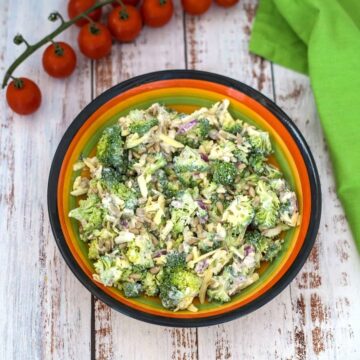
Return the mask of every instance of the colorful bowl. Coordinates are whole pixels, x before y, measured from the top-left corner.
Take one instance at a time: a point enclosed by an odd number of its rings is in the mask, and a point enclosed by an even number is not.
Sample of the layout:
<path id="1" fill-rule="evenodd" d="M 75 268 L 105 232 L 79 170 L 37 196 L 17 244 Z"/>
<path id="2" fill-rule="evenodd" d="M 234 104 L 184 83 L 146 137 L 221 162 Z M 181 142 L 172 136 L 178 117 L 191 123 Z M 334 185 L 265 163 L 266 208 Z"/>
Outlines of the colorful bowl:
<path id="1" fill-rule="evenodd" d="M 255 90 L 237 81 L 223 76 L 199 71 L 178 70 L 152 73 L 130 79 L 108 90 L 93 101 L 77 116 L 64 135 L 55 154 L 50 172 L 48 190 L 48 202 L 49 214 L 53 232 L 58 246 L 69 267 L 92 294 L 116 310 L 143 321 L 169 326 L 205 326 L 228 321 L 257 309 L 272 299 L 289 284 L 303 265 L 313 245 L 319 226 L 321 207 L 321 196 L 319 179 L 315 163 L 308 146 L 297 128 L 284 112 L 271 101 Z M 93 266 L 87 258 L 87 246 L 79 238 L 77 222 L 67 216 L 70 210 L 76 206 L 76 199 L 69 194 L 74 179 L 79 173 L 72 170 L 72 166 L 82 154 L 86 156 L 92 152 L 103 129 L 107 126 L 116 122 L 120 115 L 125 115 L 130 109 L 145 108 L 155 102 L 159 102 L 183 112 L 190 112 L 201 106 L 208 106 L 224 97 L 231 100 L 230 112 L 236 116 L 270 132 L 275 153 L 272 160 L 279 165 L 298 197 L 301 217 L 301 225 L 286 234 L 283 250 L 273 263 L 261 267 L 259 280 L 236 296 L 228 303 L 222 305 L 213 303 L 197 304 L 199 311 L 194 313 L 188 311 L 172 312 L 163 308 L 158 298 L 144 297 L 133 299 L 126 299 L 121 291 L 104 286 L 92 280 Z"/>

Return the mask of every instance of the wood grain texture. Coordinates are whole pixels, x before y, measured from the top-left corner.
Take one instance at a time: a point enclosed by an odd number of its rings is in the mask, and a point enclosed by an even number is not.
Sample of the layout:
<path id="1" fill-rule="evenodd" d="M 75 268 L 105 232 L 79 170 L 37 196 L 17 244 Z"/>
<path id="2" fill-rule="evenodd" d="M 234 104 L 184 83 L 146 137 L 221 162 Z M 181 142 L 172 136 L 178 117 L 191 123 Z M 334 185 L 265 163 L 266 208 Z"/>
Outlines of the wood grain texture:
<path id="1" fill-rule="evenodd" d="M 233 8 L 225 10 L 213 5 L 210 11 L 200 18 L 192 17 L 187 17 L 186 22 L 188 64 L 190 68 L 212 71 L 235 78 L 261 91 L 269 97 L 273 99 L 273 89 L 271 69 L 272 64 L 248 53 L 248 44 L 250 31 L 256 8 L 257 1 L 248 0 L 240 3 Z M 288 288 L 271 303 L 252 314 L 241 319 L 222 325 L 198 329 L 199 353 L 199 359 L 266 359 L 291 357 L 292 352 L 286 345 L 291 342 L 292 328 L 290 289 Z M 260 338 L 262 345 L 258 346 Z M 276 323 L 273 319 L 277 319 Z"/>
<path id="2" fill-rule="evenodd" d="M 146 324 L 129 318 L 112 310 L 97 299 L 95 305 L 95 339 L 96 359 L 146 359 L 150 360 L 171 359 L 197 359 L 197 336 L 196 329 L 173 329 Z M 134 44 L 114 45 L 112 55 L 95 65 L 94 78 L 94 84 L 95 94 L 99 94 L 110 87 L 128 78 L 148 72 L 166 69 L 185 68 L 183 17 L 179 4 L 176 5 L 174 18 L 164 29 L 155 29 L 145 28 Z"/>
<path id="3" fill-rule="evenodd" d="M 135 43 L 114 46 L 112 56 L 93 64 L 79 54 L 77 71 L 69 80 L 59 81 L 49 78 L 40 68 L 41 52 L 32 57 L 16 74 L 27 75 L 40 84 L 43 94 L 42 108 L 32 117 L 18 117 L 8 109 L 4 101 L 0 103 L 0 293 L 0 359 L 155 359 L 183 359 L 206 360 L 239 359 L 356 360 L 360 358 L 358 347 L 360 340 L 360 262 L 340 204 L 337 199 L 331 166 L 308 79 L 303 76 L 248 54 L 248 42 L 257 1 L 243 0 L 235 7 L 225 11 L 215 5 L 202 17 L 184 16 L 177 0 L 175 18 L 163 29 L 145 29 Z M 146 72 L 185 67 L 210 71 L 233 77 L 258 89 L 277 102 L 292 118 L 303 133 L 311 148 L 319 168 L 324 201 L 322 222 L 316 244 L 305 266 L 293 282 L 276 299 L 250 315 L 223 325 L 197 329 L 173 329 L 146 324 L 121 315 L 95 299 L 91 309 L 91 297 L 66 266 L 54 242 L 48 220 L 46 204 L 46 186 L 51 160 L 61 136 L 76 114 L 95 96 L 121 81 Z M 55 26 L 45 20 L 49 12 L 57 8 L 65 13 L 66 2 L 58 0 L 46 1 L 2 0 L 0 16 L 0 73 L 21 50 L 11 44 L 12 38 L 17 31 L 28 34 L 30 43 Z M 59 37 L 75 45 L 77 29 L 73 28 Z M 91 316 L 93 312 L 94 330 L 91 335 Z"/>
<path id="4" fill-rule="evenodd" d="M 90 65 L 79 56 L 79 65 L 75 75 L 68 80 L 58 81 L 49 78 L 40 67 L 41 51 L 17 70 L 16 75 L 27 75 L 40 85 L 43 95 L 43 103 L 40 110 L 32 116 L 22 117 L 13 114 L 8 108 L 2 98 L 0 105 L 1 109 L 0 152 L 1 169 L 0 184 L 0 314 L 1 333 L 0 348 L 0 359 L 82 359 L 90 357 L 90 295 L 79 283 L 65 264 L 56 246 L 50 229 L 47 212 L 47 182 L 52 157 L 63 133 L 74 117 L 90 99 Z M 43 33 L 48 33 L 55 25 L 46 20 L 48 15 L 56 6 L 64 13 L 64 1 L 8 1 L 2 0 L 0 13 L 1 68 L 2 75 L 5 68 L 21 50 L 11 43 L 16 32 L 27 34 L 28 41 L 33 42 Z M 60 38 L 75 44 L 76 32 L 69 31 Z"/>
<path id="5" fill-rule="evenodd" d="M 321 181 L 323 198 L 322 219 L 317 240 L 306 264 L 291 286 L 292 311 L 294 324 L 293 344 L 295 351 L 294 356 L 298 359 L 360 359 L 360 352 L 358 347 L 353 345 L 360 343 L 360 330 L 358 325 L 360 318 L 360 310 L 358 306 L 360 293 L 360 267 L 359 256 L 352 238 L 341 206 L 336 194 L 333 174 L 326 145 L 321 128 L 308 78 L 274 65 L 275 91 L 277 102 L 290 116 L 305 136 L 317 163 Z"/>

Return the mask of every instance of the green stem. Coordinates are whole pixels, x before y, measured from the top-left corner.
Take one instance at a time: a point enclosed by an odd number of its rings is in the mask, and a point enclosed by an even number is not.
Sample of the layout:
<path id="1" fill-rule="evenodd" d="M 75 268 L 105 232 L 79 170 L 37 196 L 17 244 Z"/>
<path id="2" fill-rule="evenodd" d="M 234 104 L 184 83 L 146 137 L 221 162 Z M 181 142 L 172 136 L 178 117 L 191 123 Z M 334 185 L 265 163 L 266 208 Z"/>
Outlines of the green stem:
<path id="1" fill-rule="evenodd" d="M 84 14 L 83 15 L 82 17 L 87 20 L 88 20 L 88 21 L 90 25 L 90 32 L 95 35 L 99 33 L 100 30 L 99 29 L 96 25 L 96 24 L 88 15 Z"/>
<path id="2" fill-rule="evenodd" d="M 14 76 L 10 76 L 11 79 L 13 79 L 14 85 L 15 87 L 19 89 L 23 87 L 23 83 L 22 79 L 13 77 Z"/>
<path id="3" fill-rule="evenodd" d="M 31 45 L 24 39 L 23 40 L 23 41 L 26 45 L 28 49 Z"/>
<path id="4" fill-rule="evenodd" d="M 122 0 L 116 0 L 119 5 L 121 6 L 121 11 L 120 9 L 119 15 L 120 19 L 125 20 L 129 18 L 129 17 L 126 6 L 125 5 Z"/>
<path id="5" fill-rule="evenodd" d="M 51 42 L 54 46 L 55 50 L 55 54 L 60 57 L 64 55 L 64 50 L 58 42 L 56 42 L 52 39 L 50 40 Z"/>
<path id="6" fill-rule="evenodd" d="M 24 51 L 10 66 L 6 71 L 2 84 L 2 88 L 5 88 L 9 80 L 13 73 L 17 68 L 17 67 L 42 46 L 49 42 L 72 25 L 77 21 L 90 13 L 98 8 L 104 6 L 113 2 L 113 0 L 106 0 L 97 3 L 91 7 L 87 10 L 68 21 L 63 21 L 62 17 L 60 19 L 62 23 L 59 26 L 59 27 L 52 32 L 36 43 L 31 45 L 25 44 L 28 45 Z"/>

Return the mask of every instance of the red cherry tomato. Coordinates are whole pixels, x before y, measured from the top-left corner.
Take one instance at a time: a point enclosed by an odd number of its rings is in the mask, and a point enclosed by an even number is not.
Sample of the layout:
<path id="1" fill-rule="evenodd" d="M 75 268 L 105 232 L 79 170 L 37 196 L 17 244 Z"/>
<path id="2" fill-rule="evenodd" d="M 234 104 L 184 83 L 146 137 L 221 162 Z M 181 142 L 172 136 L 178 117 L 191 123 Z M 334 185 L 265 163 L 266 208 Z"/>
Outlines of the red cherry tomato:
<path id="1" fill-rule="evenodd" d="M 208 10 L 211 5 L 212 0 L 183 0 L 181 1 L 185 12 L 192 15 L 200 15 L 204 13 Z"/>
<path id="2" fill-rule="evenodd" d="M 164 25 L 169 22 L 174 12 L 174 8 L 172 0 L 144 0 L 141 9 L 141 13 L 145 24 L 151 27 L 160 27 Z"/>
<path id="3" fill-rule="evenodd" d="M 111 52 L 112 42 L 111 34 L 107 27 L 100 23 L 91 23 L 83 26 L 80 31 L 78 37 L 78 42 L 80 50 L 86 57 L 96 60 L 106 56 Z"/>
<path id="4" fill-rule="evenodd" d="M 91 7 L 96 3 L 96 0 L 70 0 L 68 4 L 68 14 L 70 19 L 71 19 L 90 8 Z M 88 15 L 92 20 L 97 21 L 100 19 L 102 12 L 102 8 L 98 8 L 89 14 Z M 76 25 L 81 26 L 85 25 L 89 21 L 86 19 L 81 19 L 76 22 Z"/>
<path id="5" fill-rule="evenodd" d="M 240 0 L 215 0 L 215 1 L 219 6 L 226 7 L 230 7 L 236 4 Z"/>
<path id="6" fill-rule="evenodd" d="M 120 6 L 113 9 L 110 13 L 108 19 L 108 25 L 109 29 L 112 34 L 118 41 L 125 42 L 130 42 L 134 40 L 139 34 L 141 30 L 142 26 L 142 19 L 140 14 L 136 7 L 129 5 L 123 8 Z"/>
<path id="7" fill-rule="evenodd" d="M 126 5 L 128 5 L 137 6 L 140 0 L 122 0 L 122 2 Z M 112 3 L 113 7 L 116 7 L 120 5 L 120 3 L 116 1 L 115 1 Z"/>
<path id="8" fill-rule="evenodd" d="M 41 93 L 39 87 L 31 80 L 27 78 L 22 78 L 11 81 L 7 88 L 6 95 L 7 102 L 11 109 L 15 112 L 22 115 L 27 115 L 32 113 L 36 111 L 39 107 L 41 103 Z"/>
<path id="9" fill-rule="evenodd" d="M 61 78 L 69 76 L 74 70 L 76 66 L 76 55 L 74 51 L 71 46 L 64 42 L 58 42 L 48 46 L 43 54 L 42 60 L 43 66 L 46 72 L 51 76 L 57 78 Z"/>

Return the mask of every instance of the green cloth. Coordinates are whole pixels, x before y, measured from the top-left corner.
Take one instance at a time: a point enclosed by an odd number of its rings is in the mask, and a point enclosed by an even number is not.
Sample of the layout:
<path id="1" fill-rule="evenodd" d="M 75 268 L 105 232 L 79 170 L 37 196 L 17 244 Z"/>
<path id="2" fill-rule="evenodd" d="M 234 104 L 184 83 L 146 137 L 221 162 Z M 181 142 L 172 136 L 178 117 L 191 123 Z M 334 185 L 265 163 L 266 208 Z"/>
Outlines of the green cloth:
<path id="1" fill-rule="evenodd" d="M 250 51 L 289 68 L 309 75 L 322 125 L 330 151 L 337 184 L 337 191 L 344 208 L 358 248 L 360 252 L 360 0 L 260 0 L 250 42 Z"/>

